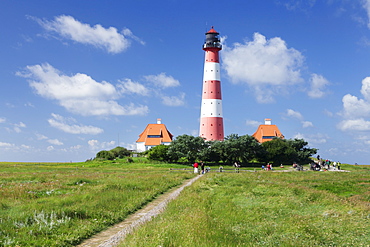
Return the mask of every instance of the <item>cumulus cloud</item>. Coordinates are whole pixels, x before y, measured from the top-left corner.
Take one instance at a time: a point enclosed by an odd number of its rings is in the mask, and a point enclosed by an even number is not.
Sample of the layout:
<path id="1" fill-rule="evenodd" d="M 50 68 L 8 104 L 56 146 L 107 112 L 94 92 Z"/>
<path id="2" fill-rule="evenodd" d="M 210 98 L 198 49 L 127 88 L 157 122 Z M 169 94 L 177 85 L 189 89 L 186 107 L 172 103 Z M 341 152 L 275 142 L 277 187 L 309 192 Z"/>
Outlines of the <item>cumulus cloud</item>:
<path id="1" fill-rule="evenodd" d="M 360 131 L 369 131 L 370 129 L 370 121 L 367 121 L 362 118 L 357 118 L 359 119 L 349 119 L 341 121 L 338 125 L 338 128 L 343 131 L 349 131 L 353 130 Z"/>
<path id="2" fill-rule="evenodd" d="M 321 75 L 316 74 L 312 74 L 310 80 L 310 89 L 308 92 L 308 96 L 312 98 L 321 98 L 325 96 L 325 94 L 326 94 L 324 90 L 326 86 L 327 86 L 330 84 L 328 80 Z"/>
<path id="3" fill-rule="evenodd" d="M 148 89 L 143 85 L 138 82 L 133 82 L 133 81 L 129 79 L 125 79 L 119 82 L 121 83 L 117 86 L 122 94 L 137 94 L 141 95 L 146 96 L 149 94 L 149 89 Z"/>
<path id="4" fill-rule="evenodd" d="M 180 95 L 178 96 L 162 96 L 162 102 L 164 105 L 171 106 L 180 106 L 184 105 L 185 101 L 185 93 L 180 93 Z"/>
<path id="5" fill-rule="evenodd" d="M 303 128 L 312 127 L 314 126 L 312 122 L 308 121 L 305 121 L 303 116 L 300 112 L 292 110 L 293 109 L 287 109 L 286 113 L 284 114 L 287 116 L 291 118 L 293 118 L 299 120 L 301 123 Z"/>
<path id="6" fill-rule="evenodd" d="M 233 83 L 243 83 L 248 85 L 256 93 L 256 97 L 259 102 L 272 102 L 275 95 L 281 92 L 287 86 L 302 82 L 300 70 L 304 61 L 303 55 L 298 51 L 293 48 L 288 48 L 285 41 L 278 37 L 267 39 L 261 34 L 255 33 L 252 41 L 247 41 L 243 43 L 236 43 L 231 47 L 224 46 L 223 59 L 223 65 L 228 75 L 231 79 Z"/>
<path id="7" fill-rule="evenodd" d="M 89 116 L 93 115 L 97 116 L 112 115 L 145 115 L 148 111 L 148 106 L 136 106 L 132 103 L 126 106 L 119 105 L 116 100 L 121 96 L 116 87 L 107 82 L 97 82 L 89 76 L 85 74 L 78 73 L 74 75 L 70 76 L 64 74 L 47 63 L 42 65 L 27 66 L 25 72 L 17 72 L 17 75 L 22 77 L 29 78 L 29 85 L 34 89 L 36 93 L 45 98 L 57 100 L 61 106 L 65 107 L 68 111 L 85 116 Z"/>
<path id="8" fill-rule="evenodd" d="M 122 32 L 118 32 L 117 28 L 113 27 L 105 28 L 99 24 L 92 26 L 88 24 L 83 23 L 77 20 L 71 16 L 61 15 L 62 16 L 57 16 L 51 21 L 34 18 L 45 30 L 52 33 L 56 33 L 62 37 L 79 43 L 91 45 L 105 50 L 110 53 L 119 53 L 124 51 L 130 46 L 131 42 L 127 37 L 130 37 L 138 41 L 143 44 L 144 43 L 135 36 L 132 33 L 129 29 L 125 28 Z"/>
<path id="9" fill-rule="evenodd" d="M 161 73 L 157 75 L 148 75 L 143 77 L 148 81 L 151 82 L 155 85 L 162 88 L 175 87 L 180 86 L 180 82 L 172 77 L 173 76 L 168 76 L 164 73 Z"/>
<path id="10" fill-rule="evenodd" d="M 65 118 L 57 114 L 52 113 L 52 119 L 48 119 L 49 124 L 53 127 L 63 131 L 67 133 L 76 134 L 90 134 L 94 135 L 99 134 L 103 132 L 103 129 L 97 127 L 91 126 L 72 124 L 77 121 L 76 120 L 72 118 Z"/>
<path id="11" fill-rule="evenodd" d="M 343 110 L 342 115 L 346 118 L 351 119 L 363 117 L 370 117 L 370 77 L 366 77 L 362 82 L 361 94 L 363 95 L 364 99 L 361 99 L 355 96 L 349 94 L 345 95 L 342 99 L 343 105 Z"/>
<path id="12" fill-rule="evenodd" d="M 343 109 L 340 115 L 344 118 L 337 126 L 340 130 L 345 131 L 351 131 L 349 130 L 358 131 L 366 131 L 370 130 L 370 121 L 365 118 L 370 118 L 370 77 L 366 77 L 366 78 L 362 80 L 362 87 L 360 91 L 364 99 L 359 98 L 355 96 L 348 94 L 343 96 L 342 100 L 343 104 Z"/>

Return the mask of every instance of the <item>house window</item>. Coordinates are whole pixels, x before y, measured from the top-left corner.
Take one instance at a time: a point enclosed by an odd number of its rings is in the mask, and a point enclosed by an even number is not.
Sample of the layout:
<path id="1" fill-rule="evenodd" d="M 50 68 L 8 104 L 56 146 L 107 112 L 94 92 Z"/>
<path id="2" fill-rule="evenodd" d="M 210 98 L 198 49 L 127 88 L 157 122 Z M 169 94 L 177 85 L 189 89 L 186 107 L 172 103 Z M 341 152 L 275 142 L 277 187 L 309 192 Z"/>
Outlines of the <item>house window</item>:
<path id="1" fill-rule="evenodd" d="M 262 139 L 271 139 L 275 138 L 275 136 L 262 136 Z"/>
<path id="2" fill-rule="evenodd" d="M 149 135 L 146 137 L 151 138 L 161 138 L 161 135 Z"/>

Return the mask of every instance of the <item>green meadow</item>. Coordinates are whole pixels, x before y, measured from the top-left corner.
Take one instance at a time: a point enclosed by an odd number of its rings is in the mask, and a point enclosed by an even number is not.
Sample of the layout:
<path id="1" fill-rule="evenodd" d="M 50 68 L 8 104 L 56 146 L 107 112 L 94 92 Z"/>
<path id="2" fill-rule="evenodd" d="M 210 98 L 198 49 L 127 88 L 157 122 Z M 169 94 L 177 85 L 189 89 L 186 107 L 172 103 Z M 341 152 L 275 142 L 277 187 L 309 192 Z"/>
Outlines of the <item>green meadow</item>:
<path id="1" fill-rule="evenodd" d="M 32 164 L 20 163 L 0 163 L 0 246 L 73 246 L 96 233 L 124 219 L 130 214 L 139 209 L 159 195 L 180 184 L 195 175 L 189 172 L 174 173 L 169 171 L 168 165 L 154 164 L 116 162 L 94 162 L 61 164 L 49 163 Z"/>
<path id="2" fill-rule="evenodd" d="M 212 167 L 211 172 L 206 174 L 191 186 L 185 188 L 177 199 L 170 202 L 164 212 L 139 228 L 122 242 L 120 246 L 370 246 L 370 167 L 342 165 L 342 168 L 352 172 L 322 172 L 304 171 L 283 172 L 278 168 L 274 172 L 262 171 L 258 168 L 247 171 L 242 169 L 240 173 L 228 172 L 217 173 L 218 167 Z M 185 166 L 172 164 L 148 163 L 144 160 L 135 159 L 133 163 L 128 163 L 124 160 L 114 161 L 73 163 L 0 163 L 0 246 L 74 246 L 96 233 L 122 220 L 154 199 L 159 195 L 195 176 L 190 170 L 181 170 Z"/>
<path id="3" fill-rule="evenodd" d="M 211 247 L 240 246 L 370 246 L 370 170 L 365 167 L 352 167 L 343 165 L 353 172 L 270 172 L 264 171 L 244 173 L 210 173 L 194 183 L 191 187 L 185 189 L 179 198 L 169 204 L 165 212 L 130 235 L 125 240 L 120 246 L 207 246 Z"/>

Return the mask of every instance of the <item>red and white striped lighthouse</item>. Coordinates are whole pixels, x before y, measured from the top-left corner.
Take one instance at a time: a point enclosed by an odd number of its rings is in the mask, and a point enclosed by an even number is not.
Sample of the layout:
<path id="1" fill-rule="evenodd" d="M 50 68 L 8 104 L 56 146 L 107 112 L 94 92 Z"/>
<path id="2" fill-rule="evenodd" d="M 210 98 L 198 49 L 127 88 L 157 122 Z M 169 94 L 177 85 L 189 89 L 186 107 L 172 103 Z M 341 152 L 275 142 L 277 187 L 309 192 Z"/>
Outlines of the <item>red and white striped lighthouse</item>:
<path id="1" fill-rule="evenodd" d="M 222 107 L 221 86 L 220 75 L 219 52 L 222 48 L 219 37 L 218 38 L 219 33 L 212 28 L 206 33 L 206 39 L 202 49 L 205 51 L 205 58 L 203 80 L 203 85 L 201 109 L 200 128 L 200 137 L 202 137 L 206 140 L 224 140 L 224 133 L 223 120 Z"/>

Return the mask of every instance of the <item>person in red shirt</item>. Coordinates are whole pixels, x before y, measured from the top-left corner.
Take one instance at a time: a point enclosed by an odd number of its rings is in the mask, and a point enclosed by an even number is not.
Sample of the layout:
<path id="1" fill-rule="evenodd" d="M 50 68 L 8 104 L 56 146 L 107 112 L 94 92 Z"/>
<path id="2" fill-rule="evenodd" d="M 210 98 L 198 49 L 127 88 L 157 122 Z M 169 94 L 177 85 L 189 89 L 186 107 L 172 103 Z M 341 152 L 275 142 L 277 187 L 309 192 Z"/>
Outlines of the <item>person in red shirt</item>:
<path id="1" fill-rule="evenodd" d="M 199 173 L 199 171 L 198 167 L 199 167 L 197 162 L 196 161 L 193 165 L 194 169 L 194 173 Z"/>

